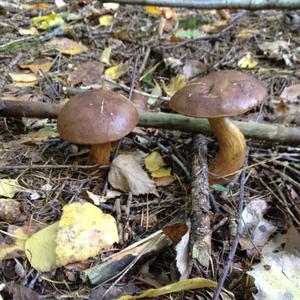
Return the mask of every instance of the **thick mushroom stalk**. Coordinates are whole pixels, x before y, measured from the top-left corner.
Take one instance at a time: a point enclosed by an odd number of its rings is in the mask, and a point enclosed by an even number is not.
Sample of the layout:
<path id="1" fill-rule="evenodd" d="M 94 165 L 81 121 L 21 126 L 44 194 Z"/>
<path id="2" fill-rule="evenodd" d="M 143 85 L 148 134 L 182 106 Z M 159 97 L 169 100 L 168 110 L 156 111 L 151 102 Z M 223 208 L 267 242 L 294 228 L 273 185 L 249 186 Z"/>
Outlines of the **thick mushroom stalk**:
<path id="1" fill-rule="evenodd" d="M 231 174 L 239 170 L 243 165 L 245 159 L 246 153 L 246 144 L 244 136 L 238 127 L 231 122 L 228 118 L 209 118 L 210 125 L 217 140 L 219 145 L 219 150 L 215 158 L 212 162 L 209 167 L 209 183 L 212 184 L 217 183 L 222 184 L 227 183 L 237 175 L 235 174 Z"/>
<path id="2" fill-rule="evenodd" d="M 98 165 L 102 166 L 104 165 L 108 165 L 110 161 L 110 157 L 111 143 L 105 143 L 103 144 L 96 144 L 91 146 L 88 159 L 88 163 L 91 165 Z"/>

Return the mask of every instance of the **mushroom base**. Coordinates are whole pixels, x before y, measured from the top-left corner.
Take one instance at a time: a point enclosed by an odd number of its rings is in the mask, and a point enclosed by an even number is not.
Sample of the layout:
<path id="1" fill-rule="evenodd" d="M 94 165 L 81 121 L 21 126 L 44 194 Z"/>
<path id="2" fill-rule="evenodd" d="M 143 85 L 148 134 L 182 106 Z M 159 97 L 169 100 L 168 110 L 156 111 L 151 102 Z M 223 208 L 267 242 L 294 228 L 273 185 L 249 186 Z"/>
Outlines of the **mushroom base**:
<path id="1" fill-rule="evenodd" d="M 232 174 L 239 170 L 243 165 L 246 155 L 246 144 L 244 136 L 238 127 L 231 122 L 228 118 L 210 118 L 209 121 L 210 125 L 217 140 L 219 145 L 219 151 L 209 167 L 209 183 L 212 184 L 216 183 L 221 184 L 226 184 L 231 180 L 235 178 L 236 174 Z"/>
<path id="2" fill-rule="evenodd" d="M 89 155 L 88 162 L 91 165 L 108 165 L 110 161 L 110 155 L 111 143 L 106 143 L 104 144 L 99 144 L 93 145 L 91 146 Z"/>

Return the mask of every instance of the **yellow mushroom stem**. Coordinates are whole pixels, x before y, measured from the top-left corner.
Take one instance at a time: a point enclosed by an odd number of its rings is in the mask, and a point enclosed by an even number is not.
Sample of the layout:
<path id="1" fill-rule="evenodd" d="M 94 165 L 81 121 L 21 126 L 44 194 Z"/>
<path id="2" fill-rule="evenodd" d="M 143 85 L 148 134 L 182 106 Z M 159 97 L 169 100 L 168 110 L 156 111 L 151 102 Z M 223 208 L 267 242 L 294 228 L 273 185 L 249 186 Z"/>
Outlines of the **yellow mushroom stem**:
<path id="1" fill-rule="evenodd" d="M 244 136 L 238 127 L 231 122 L 228 118 L 210 118 L 209 121 L 210 125 L 219 145 L 219 150 L 215 158 L 212 162 L 209 167 L 209 183 L 212 184 L 217 183 L 222 184 L 227 183 L 234 178 L 236 174 L 232 175 L 228 175 L 240 170 L 243 165 L 246 155 L 246 144 Z"/>
<path id="2" fill-rule="evenodd" d="M 89 154 L 88 163 L 92 165 L 108 165 L 110 161 L 110 155 L 111 143 L 106 143 L 102 144 L 96 144 L 91 146 Z"/>

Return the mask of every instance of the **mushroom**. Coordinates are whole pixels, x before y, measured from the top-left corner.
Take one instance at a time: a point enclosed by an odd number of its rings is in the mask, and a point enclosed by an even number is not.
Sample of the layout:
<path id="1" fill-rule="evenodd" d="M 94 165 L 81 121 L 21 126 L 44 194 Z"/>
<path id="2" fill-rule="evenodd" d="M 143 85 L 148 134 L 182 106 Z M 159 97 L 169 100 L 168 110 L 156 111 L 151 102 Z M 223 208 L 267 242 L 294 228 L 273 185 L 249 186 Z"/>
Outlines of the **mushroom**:
<path id="1" fill-rule="evenodd" d="M 104 165 L 109 163 L 111 142 L 118 140 L 128 134 L 138 123 L 138 113 L 134 105 L 125 97 L 114 92 L 101 89 L 81 93 L 73 97 L 65 104 L 58 117 L 57 125 L 60 135 L 66 140 L 75 144 L 86 144 L 91 145 L 88 162 L 94 164 Z"/>
<path id="2" fill-rule="evenodd" d="M 170 101 L 170 107 L 175 111 L 184 115 L 200 118 L 208 118 L 211 127 L 219 145 L 219 150 L 215 158 L 209 166 L 209 180 L 210 184 L 216 183 L 223 184 L 236 177 L 234 173 L 240 169 L 244 162 L 246 154 L 246 144 L 244 136 L 238 127 L 226 117 L 238 115 L 247 111 L 263 103 L 267 94 L 267 90 L 261 82 L 250 75 L 237 71 L 231 70 L 214 72 L 209 74 L 196 83 L 188 85 L 176 92 Z"/>

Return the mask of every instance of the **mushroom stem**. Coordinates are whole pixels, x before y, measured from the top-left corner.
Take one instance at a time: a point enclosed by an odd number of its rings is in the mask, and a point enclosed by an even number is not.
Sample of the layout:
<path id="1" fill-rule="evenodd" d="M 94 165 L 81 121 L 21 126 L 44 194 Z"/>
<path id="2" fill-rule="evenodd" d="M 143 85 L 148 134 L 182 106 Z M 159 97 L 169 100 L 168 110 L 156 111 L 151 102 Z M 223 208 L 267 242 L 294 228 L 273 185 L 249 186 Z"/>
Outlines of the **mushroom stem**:
<path id="1" fill-rule="evenodd" d="M 238 127 L 231 122 L 228 118 L 209 118 L 209 122 L 213 132 L 218 142 L 219 146 L 219 150 L 215 158 L 212 162 L 209 167 L 209 183 L 212 184 L 216 183 L 223 184 L 234 178 L 236 174 L 227 176 L 227 175 L 237 171 L 241 168 L 244 162 L 246 155 L 246 144 L 244 136 Z"/>
<path id="2" fill-rule="evenodd" d="M 91 146 L 88 161 L 88 163 L 92 165 L 108 165 L 110 161 L 110 155 L 111 143 L 106 143 L 102 144 L 96 144 Z"/>

